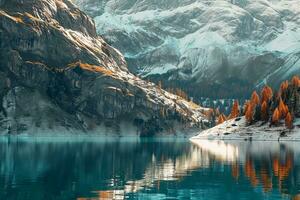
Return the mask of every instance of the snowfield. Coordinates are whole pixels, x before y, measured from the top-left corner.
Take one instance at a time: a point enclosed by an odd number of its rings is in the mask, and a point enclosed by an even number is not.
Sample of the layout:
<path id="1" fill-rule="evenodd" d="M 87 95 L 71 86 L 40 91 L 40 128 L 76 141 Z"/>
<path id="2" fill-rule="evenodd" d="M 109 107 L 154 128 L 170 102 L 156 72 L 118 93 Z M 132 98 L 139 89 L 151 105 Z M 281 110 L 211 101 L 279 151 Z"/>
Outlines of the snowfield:
<path id="1" fill-rule="evenodd" d="M 244 117 L 240 117 L 235 119 L 229 120 L 219 125 L 212 128 L 199 133 L 198 135 L 191 138 L 190 141 L 205 140 L 242 140 L 265 141 L 300 141 L 300 129 L 299 127 L 300 123 L 300 119 L 296 120 L 294 124 L 295 128 L 292 130 L 287 130 L 283 123 L 278 126 L 269 126 L 269 123 L 258 122 L 254 124 L 249 126 L 247 125 Z"/>
<path id="2" fill-rule="evenodd" d="M 270 84 L 277 84 L 283 80 L 295 74 L 300 73 L 300 58 L 299 54 L 300 48 L 300 8 L 299 0 L 234 0 L 183 0 L 179 1 L 169 0 L 160 1 L 152 0 L 108 0 L 104 1 L 94 0 L 75 0 L 78 6 L 94 17 L 98 33 L 104 37 L 111 45 L 118 48 L 125 56 L 128 61 L 130 71 L 143 77 L 164 76 L 165 80 L 172 82 L 185 81 L 196 87 L 202 82 L 209 80 L 214 80 L 216 84 L 226 85 L 229 79 L 230 83 L 243 81 L 251 87 L 259 86 L 266 82 Z M 208 94 L 211 88 L 200 87 L 201 91 L 206 89 Z"/>

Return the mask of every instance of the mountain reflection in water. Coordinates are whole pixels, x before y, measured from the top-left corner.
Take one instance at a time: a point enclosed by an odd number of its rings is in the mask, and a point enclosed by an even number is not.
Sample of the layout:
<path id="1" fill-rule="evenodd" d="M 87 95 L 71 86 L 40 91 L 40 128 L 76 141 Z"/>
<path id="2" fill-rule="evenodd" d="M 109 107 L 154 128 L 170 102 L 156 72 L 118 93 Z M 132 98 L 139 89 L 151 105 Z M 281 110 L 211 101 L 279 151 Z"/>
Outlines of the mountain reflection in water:
<path id="1" fill-rule="evenodd" d="M 87 200 L 110 199 L 267 199 L 300 199 L 300 172 L 299 165 L 300 143 L 256 142 L 225 142 L 198 140 L 190 142 L 185 140 L 159 139 L 146 140 L 136 139 L 132 140 L 123 138 L 104 141 L 100 139 L 83 139 L 75 140 L 68 138 L 62 138 L 61 140 L 24 138 L 0 138 L 0 199 L 70 199 Z"/>

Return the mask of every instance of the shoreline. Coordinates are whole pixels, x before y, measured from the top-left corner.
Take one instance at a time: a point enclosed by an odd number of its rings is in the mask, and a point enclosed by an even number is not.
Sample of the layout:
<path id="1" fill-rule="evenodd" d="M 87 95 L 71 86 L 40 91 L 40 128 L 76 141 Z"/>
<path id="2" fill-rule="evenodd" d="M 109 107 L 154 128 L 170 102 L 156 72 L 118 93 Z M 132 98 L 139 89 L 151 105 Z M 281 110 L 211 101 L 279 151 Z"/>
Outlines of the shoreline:
<path id="1" fill-rule="evenodd" d="M 24 143 L 30 142 L 28 143 L 35 142 L 42 142 L 49 143 L 47 142 L 53 143 L 51 142 L 66 143 L 70 143 L 83 142 L 94 143 L 117 142 L 147 142 L 156 141 L 167 142 L 180 141 L 189 142 L 189 137 L 178 136 L 176 137 L 165 136 L 143 137 L 135 136 L 131 135 L 127 136 L 118 136 L 110 135 L 112 136 L 96 135 L 85 135 L 80 135 L 27 135 L 0 135 L 0 143 L 3 142 L 26 142 Z"/>
<path id="2" fill-rule="evenodd" d="M 235 119 L 229 120 L 223 123 L 212 128 L 199 133 L 199 134 L 190 138 L 190 140 L 213 140 L 228 141 L 232 140 L 243 141 L 300 141 L 300 131 L 299 126 L 300 121 L 298 119 L 295 123 L 295 128 L 291 130 L 286 129 L 284 125 L 274 126 L 270 127 L 267 123 L 258 122 L 251 125 L 247 125 L 244 117 L 240 117 Z"/>

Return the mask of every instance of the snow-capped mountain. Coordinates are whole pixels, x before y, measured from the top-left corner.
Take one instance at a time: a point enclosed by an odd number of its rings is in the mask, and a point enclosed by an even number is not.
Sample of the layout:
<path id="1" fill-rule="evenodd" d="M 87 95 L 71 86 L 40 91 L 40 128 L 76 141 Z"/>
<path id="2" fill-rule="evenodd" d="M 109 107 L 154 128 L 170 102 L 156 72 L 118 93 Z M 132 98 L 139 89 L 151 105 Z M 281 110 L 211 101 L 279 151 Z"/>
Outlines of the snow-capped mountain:
<path id="1" fill-rule="evenodd" d="M 217 96 L 231 96 L 248 94 L 249 90 L 266 83 L 276 85 L 280 81 L 300 72 L 300 7 L 299 0 L 159 0 L 75 0 L 76 4 L 94 17 L 98 33 L 102 35 L 111 45 L 118 48 L 125 56 L 129 64 L 129 70 L 146 78 L 163 79 L 166 85 L 179 85 L 186 88 L 194 96 L 200 95 Z M 235 86 L 236 90 L 227 91 L 231 87 Z"/>

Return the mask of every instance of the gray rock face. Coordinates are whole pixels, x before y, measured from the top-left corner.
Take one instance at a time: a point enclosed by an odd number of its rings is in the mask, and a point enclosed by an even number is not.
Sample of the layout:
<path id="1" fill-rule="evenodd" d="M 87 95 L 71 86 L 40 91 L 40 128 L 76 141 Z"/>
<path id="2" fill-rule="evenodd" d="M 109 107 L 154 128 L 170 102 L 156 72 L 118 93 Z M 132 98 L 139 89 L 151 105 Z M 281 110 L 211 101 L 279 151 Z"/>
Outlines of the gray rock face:
<path id="1" fill-rule="evenodd" d="M 176 125 L 182 128 L 198 126 L 199 122 L 204 119 L 204 109 L 164 91 L 153 84 L 142 80 L 136 77 L 129 72 L 124 58 L 120 52 L 110 46 L 101 38 L 97 36 L 94 23 L 87 15 L 82 12 L 68 0 L 0 0 L 0 90 L 1 110 L 0 119 L 0 133 L 38 133 L 47 132 L 68 133 L 72 132 L 77 133 L 85 132 L 106 134 L 110 131 L 116 133 L 143 134 L 147 135 L 172 129 Z"/>
<path id="2" fill-rule="evenodd" d="M 225 97 L 242 96 L 249 93 L 252 89 L 266 83 L 276 86 L 284 79 L 288 79 L 295 74 L 300 73 L 299 57 L 300 47 L 300 19 L 300 8 L 297 0 L 212 0 L 208 1 L 198 0 L 164 0 L 160 1 L 152 0 L 109 0 L 105 1 L 91 0 L 75 0 L 76 3 L 95 19 L 98 32 L 113 46 L 119 49 L 125 56 L 129 64 L 129 70 L 146 78 L 164 81 L 164 85 L 174 86 L 184 86 L 192 96 L 212 96 Z M 226 91 L 233 86 L 236 90 Z"/>

